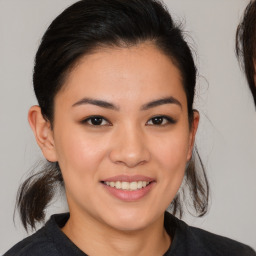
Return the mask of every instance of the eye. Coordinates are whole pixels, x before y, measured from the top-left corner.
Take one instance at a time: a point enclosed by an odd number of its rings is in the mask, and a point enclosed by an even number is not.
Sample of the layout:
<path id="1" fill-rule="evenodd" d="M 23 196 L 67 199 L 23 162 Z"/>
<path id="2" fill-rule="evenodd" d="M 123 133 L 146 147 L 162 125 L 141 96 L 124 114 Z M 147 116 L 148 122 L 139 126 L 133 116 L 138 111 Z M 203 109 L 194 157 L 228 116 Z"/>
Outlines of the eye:
<path id="1" fill-rule="evenodd" d="M 82 121 L 83 124 L 87 124 L 93 126 L 107 126 L 111 125 L 110 122 L 103 117 L 101 116 L 92 116 L 90 117 L 89 117 Z"/>
<path id="2" fill-rule="evenodd" d="M 156 116 L 152 118 L 148 121 L 147 121 L 146 125 L 162 126 L 170 124 L 175 124 L 176 122 L 173 118 L 166 116 Z"/>

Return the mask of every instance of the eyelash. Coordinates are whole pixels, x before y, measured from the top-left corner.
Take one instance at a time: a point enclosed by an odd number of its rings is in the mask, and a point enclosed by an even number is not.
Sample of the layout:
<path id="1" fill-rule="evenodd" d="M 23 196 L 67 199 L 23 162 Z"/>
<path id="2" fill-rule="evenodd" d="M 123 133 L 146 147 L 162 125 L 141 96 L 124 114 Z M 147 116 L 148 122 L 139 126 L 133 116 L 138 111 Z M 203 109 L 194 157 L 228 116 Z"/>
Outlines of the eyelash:
<path id="1" fill-rule="evenodd" d="M 164 126 L 172 124 L 175 124 L 177 121 L 172 118 L 168 116 L 162 115 L 158 115 L 149 119 L 146 123 L 147 126 Z M 111 126 L 112 124 L 107 119 L 102 116 L 91 116 L 81 121 L 82 124 L 86 124 L 92 126 Z M 163 119 L 159 121 L 165 122 L 163 123 L 165 124 L 159 123 L 161 124 L 154 124 L 152 121 L 155 119 Z M 92 121 L 93 119 L 97 122 L 96 118 L 97 120 L 98 118 L 99 124 L 93 124 Z M 106 124 L 102 124 L 102 122 L 106 122 Z M 150 120 L 152 124 L 149 124 Z"/>
<path id="2" fill-rule="evenodd" d="M 175 124 L 177 121 L 172 118 L 168 116 L 162 115 L 158 115 L 156 116 L 155 116 L 150 119 L 149 120 L 149 121 L 147 121 L 146 125 L 153 126 L 164 126 L 172 124 Z M 160 123 L 162 124 L 148 124 L 150 120 L 152 123 L 152 119 L 153 120 L 156 119 L 162 119 L 163 122 L 165 119 L 165 123 L 164 124 Z"/>
<path id="3" fill-rule="evenodd" d="M 107 119 L 101 116 L 91 116 L 81 121 L 82 124 L 86 124 L 92 126 L 110 126 L 112 125 Z M 99 119 L 104 122 L 107 122 L 107 124 L 105 124 L 101 125 L 103 124 L 101 123 L 97 125 L 98 124 L 93 124 L 92 121 L 94 119 Z M 92 123 L 89 123 L 90 122 Z"/>

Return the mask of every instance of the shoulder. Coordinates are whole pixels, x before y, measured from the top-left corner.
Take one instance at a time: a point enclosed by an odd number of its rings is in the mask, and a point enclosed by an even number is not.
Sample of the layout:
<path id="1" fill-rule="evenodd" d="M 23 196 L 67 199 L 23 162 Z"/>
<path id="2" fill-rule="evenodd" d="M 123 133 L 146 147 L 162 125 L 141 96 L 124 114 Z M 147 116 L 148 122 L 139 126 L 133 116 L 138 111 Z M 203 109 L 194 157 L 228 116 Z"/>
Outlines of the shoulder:
<path id="1" fill-rule="evenodd" d="M 51 216 L 50 220 L 42 228 L 32 235 L 26 238 L 15 245 L 2 256 L 30 256 L 34 255 L 41 256 L 57 256 L 62 254 L 61 249 L 65 244 L 70 242 L 61 231 L 60 227 L 64 226 L 64 225 L 69 217 L 69 214 L 60 214 Z"/>
<path id="2" fill-rule="evenodd" d="M 199 228 L 189 226 L 184 222 L 168 214 L 169 224 L 175 227 L 175 229 L 171 251 L 175 255 L 186 255 L 209 256 L 256 256 L 256 254 L 253 249 L 246 245 L 223 236 L 217 235 Z"/>
<path id="3" fill-rule="evenodd" d="M 42 228 L 34 234 L 26 238 L 15 245 L 8 251 L 2 256 L 33 256 L 31 255 L 43 256 L 47 255 L 48 256 L 55 256 L 59 255 L 59 254 L 53 243 L 49 237 L 47 235 L 45 231 L 45 228 Z"/>
<path id="4" fill-rule="evenodd" d="M 190 237 L 191 241 L 210 253 L 212 253 L 209 255 L 220 255 L 220 256 L 224 255 L 241 256 L 241 255 L 246 256 L 256 256 L 256 254 L 253 250 L 253 249 L 248 246 L 244 244 L 228 238 L 218 235 L 212 233 L 198 228 L 188 226 L 188 234 Z"/>

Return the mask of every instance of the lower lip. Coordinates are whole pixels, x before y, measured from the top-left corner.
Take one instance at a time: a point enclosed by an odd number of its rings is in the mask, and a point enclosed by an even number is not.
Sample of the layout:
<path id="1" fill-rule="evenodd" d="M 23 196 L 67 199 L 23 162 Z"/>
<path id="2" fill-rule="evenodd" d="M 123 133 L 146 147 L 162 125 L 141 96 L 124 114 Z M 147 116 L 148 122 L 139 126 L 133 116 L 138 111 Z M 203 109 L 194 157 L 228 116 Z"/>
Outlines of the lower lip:
<path id="1" fill-rule="evenodd" d="M 132 191 L 128 190 L 116 189 L 115 187 L 111 187 L 105 184 L 102 185 L 108 190 L 108 192 L 111 194 L 115 197 L 123 201 L 125 201 L 130 202 L 139 200 L 146 196 L 154 186 L 155 182 L 151 182 L 151 183 L 146 186 L 146 187 L 136 190 Z"/>

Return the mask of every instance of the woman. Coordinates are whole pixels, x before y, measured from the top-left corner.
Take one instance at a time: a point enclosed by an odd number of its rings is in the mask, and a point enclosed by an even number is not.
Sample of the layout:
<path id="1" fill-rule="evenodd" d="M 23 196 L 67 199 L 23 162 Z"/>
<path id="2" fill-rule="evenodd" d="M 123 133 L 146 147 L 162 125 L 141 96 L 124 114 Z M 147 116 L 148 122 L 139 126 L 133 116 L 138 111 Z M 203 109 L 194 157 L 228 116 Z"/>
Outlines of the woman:
<path id="1" fill-rule="evenodd" d="M 255 105 L 256 105 L 256 82 L 255 69 L 256 47 L 256 1 L 252 0 L 248 5 L 245 10 L 242 20 L 237 29 L 236 40 L 236 51 L 237 55 L 241 60 L 243 64 L 244 69 L 249 87 L 252 93 Z"/>
<path id="2" fill-rule="evenodd" d="M 44 209 L 50 201 L 58 184 L 64 186 L 69 208 L 69 214 L 53 215 L 44 227 L 9 250 L 5 255 L 178 255 L 256 255 L 248 246 L 187 225 L 166 211 L 168 207 L 173 214 L 182 214 L 182 203 L 189 200 L 186 195 L 191 197 L 194 210 L 200 215 L 206 214 L 208 199 L 208 183 L 200 158 L 197 158 L 201 171 L 196 168 L 192 154 L 195 137 L 199 121 L 199 113 L 193 109 L 193 103 L 196 80 L 196 70 L 190 49 L 184 40 L 181 31 L 173 22 L 168 12 L 160 2 L 152 0 L 82 0 L 68 8 L 54 20 L 44 35 L 36 56 L 33 79 L 35 92 L 39 105 L 31 107 L 29 111 L 29 121 L 37 142 L 49 164 L 43 172 L 31 177 L 22 185 L 19 193 L 18 204 L 22 221 L 26 229 L 35 226 L 36 222 L 44 220 Z"/>

